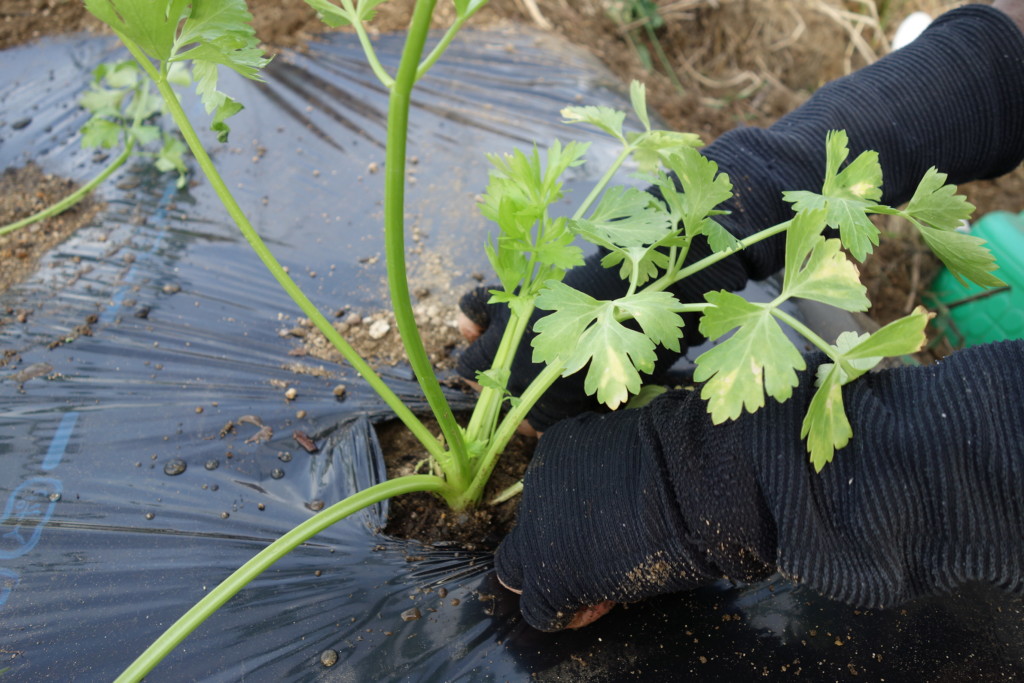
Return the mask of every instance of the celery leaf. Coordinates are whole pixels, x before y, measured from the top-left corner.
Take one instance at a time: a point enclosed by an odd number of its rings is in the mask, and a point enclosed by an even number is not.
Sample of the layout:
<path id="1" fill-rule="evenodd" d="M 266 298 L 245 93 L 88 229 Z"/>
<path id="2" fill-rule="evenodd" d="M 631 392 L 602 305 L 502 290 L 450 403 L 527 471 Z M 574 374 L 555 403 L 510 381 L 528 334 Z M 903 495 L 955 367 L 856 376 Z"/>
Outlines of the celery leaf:
<path id="1" fill-rule="evenodd" d="M 602 106 L 570 106 L 562 109 L 561 114 L 565 123 L 573 124 L 578 123 L 589 124 L 596 127 L 624 143 L 627 142 L 622 131 L 625 116 L 625 112 Z"/>
<path id="2" fill-rule="evenodd" d="M 821 193 L 805 191 L 788 191 L 783 194 L 784 199 L 793 204 L 795 211 L 826 209 L 828 225 L 839 230 L 842 243 L 858 261 L 863 261 L 878 243 L 879 231 L 870 221 L 864 210 L 874 207 L 881 196 L 882 173 L 877 152 L 865 151 L 840 172 L 839 168 L 849 155 L 848 140 L 846 133 L 841 131 L 829 131 L 826 141 L 826 173 Z"/>
<path id="3" fill-rule="evenodd" d="M 734 334 L 698 357 L 694 380 L 704 383 L 701 395 L 708 403 L 713 422 L 717 424 L 739 417 L 743 409 L 753 412 L 763 406 L 765 393 L 781 401 L 787 400 L 798 382 L 796 371 L 804 369 L 805 363 L 801 354 L 788 339 L 772 315 L 772 305 L 748 302 L 738 295 L 723 291 L 705 293 L 705 299 L 713 305 L 701 318 L 700 331 L 710 339 L 717 339 L 735 328 Z"/>
<path id="4" fill-rule="evenodd" d="M 842 252 L 839 240 L 824 238 L 821 234 L 825 224 L 825 212 L 821 210 L 798 212 L 787 232 L 784 279 L 781 295 L 788 297 L 798 297 L 818 301 L 851 311 L 866 311 L 870 305 L 856 267 Z"/>

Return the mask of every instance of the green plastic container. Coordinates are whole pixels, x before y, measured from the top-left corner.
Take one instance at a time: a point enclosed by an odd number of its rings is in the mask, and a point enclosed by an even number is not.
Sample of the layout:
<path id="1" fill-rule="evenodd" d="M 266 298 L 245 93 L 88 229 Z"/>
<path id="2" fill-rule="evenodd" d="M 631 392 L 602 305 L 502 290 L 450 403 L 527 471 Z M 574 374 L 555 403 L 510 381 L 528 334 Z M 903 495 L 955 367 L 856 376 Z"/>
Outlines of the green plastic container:
<path id="1" fill-rule="evenodd" d="M 1024 213 L 993 212 L 986 215 L 972 225 L 970 233 L 986 240 L 1000 268 L 994 273 L 1008 285 L 1004 288 L 984 289 L 971 283 L 964 287 L 944 267 L 932 284 L 931 289 L 938 302 L 936 324 L 956 348 L 1002 340 L 1024 338 Z"/>

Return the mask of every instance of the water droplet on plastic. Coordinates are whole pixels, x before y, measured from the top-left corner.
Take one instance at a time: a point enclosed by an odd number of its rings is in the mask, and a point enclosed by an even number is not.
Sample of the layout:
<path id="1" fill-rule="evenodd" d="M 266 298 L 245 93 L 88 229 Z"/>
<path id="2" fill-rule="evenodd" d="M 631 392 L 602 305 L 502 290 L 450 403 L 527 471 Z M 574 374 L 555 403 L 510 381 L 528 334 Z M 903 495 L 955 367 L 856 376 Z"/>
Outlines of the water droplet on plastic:
<path id="1" fill-rule="evenodd" d="M 278 468 L 276 468 L 271 471 L 271 477 L 274 479 L 279 479 L 283 478 L 285 474 L 284 471 Z"/>
<path id="2" fill-rule="evenodd" d="M 215 459 L 210 459 L 205 464 L 205 469 L 210 470 L 216 470 L 219 466 L 219 461 Z"/>
<path id="3" fill-rule="evenodd" d="M 322 652 L 320 656 L 320 661 L 323 666 L 330 667 L 336 664 L 338 660 L 338 652 L 332 649 L 327 649 Z"/>
<path id="4" fill-rule="evenodd" d="M 179 458 L 176 458 L 169 461 L 165 464 L 163 469 L 165 474 L 169 476 L 174 476 L 179 475 L 186 471 L 187 465 L 185 461 Z"/>

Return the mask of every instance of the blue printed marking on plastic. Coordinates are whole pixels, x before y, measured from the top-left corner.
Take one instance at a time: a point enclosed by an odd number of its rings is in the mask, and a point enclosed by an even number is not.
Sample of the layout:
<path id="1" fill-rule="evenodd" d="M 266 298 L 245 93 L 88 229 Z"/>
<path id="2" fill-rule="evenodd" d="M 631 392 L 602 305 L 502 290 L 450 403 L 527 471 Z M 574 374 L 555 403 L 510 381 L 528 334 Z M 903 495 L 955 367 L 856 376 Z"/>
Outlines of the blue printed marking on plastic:
<path id="1" fill-rule="evenodd" d="M 11 570 L 4 568 L 0 568 L 0 608 L 4 605 L 8 599 L 11 593 L 20 581 L 19 574 Z"/>
<path id="2" fill-rule="evenodd" d="M 42 463 L 42 470 L 49 472 L 58 466 L 66 451 L 72 433 L 77 422 L 79 412 L 73 411 L 64 414 L 59 424 Z"/>
<path id="3" fill-rule="evenodd" d="M 11 493 L 6 503 L 3 514 L 0 518 L 0 529 L 10 529 L 0 535 L 0 559 L 12 559 L 24 555 L 36 545 L 43 529 L 49 520 L 62 491 L 62 483 L 58 480 L 45 477 L 30 477 Z"/>

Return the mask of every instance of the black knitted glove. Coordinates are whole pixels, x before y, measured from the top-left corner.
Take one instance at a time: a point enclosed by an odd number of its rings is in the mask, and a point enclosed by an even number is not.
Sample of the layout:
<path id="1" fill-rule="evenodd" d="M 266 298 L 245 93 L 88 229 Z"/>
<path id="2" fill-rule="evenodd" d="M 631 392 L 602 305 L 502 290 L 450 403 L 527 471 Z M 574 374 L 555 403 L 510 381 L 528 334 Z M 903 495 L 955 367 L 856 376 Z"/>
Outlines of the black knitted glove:
<path id="1" fill-rule="evenodd" d="M 651 411 L 644 408 L 601 415 L 587 414 L 558 423 L 544 435 L 525 479 L 518 525 L 498 548 L 496 563 L 498 576 L 507 587 L 522 592 L 520 606 L 527 623 L 543 631 L 564 629 L 580 611 L 606 601 L 633 602 L 650 596 L 689 589 L 723 576 L 749 581 L 772 573 L 773 531 L 760 522 L 770 520 L 754 491 L 728 487 L 729 478 L 709 483 L 729 497 L 735 519 L 746 519 L 749 529 L 735 535 L 697 515 L 684 514 L 676 487 L 687 484 L 685 463 L 664 449 L 657 429 L 650 423 Z M 685 392 L 683 399 L 692 402 L 701 420 L 704 407 L 696 396 Z"/>
<path id="2" fill-rule="evenodd" d="M 1024 340 L 990 345 L 960 352 L 933 366 L 895 369 L 868 375 L 843 388 L 843 397 L 855 437 L 820 474 L 813 471 L 798 430 L 813 393 L 813 370 L 824 357 L 811 357 L 792 398 L 783 405 L 771 400 L 755 414 L 714 427 L 697 392 L 669 392 L 642 409 L 601 416 L 587 415 L 559 424 L 545 435 L 526 478 L 518 525 L 498 549 L 496 563 L 499 579 L 522 593 L 521 608 L 528 623 L 544 631 L 565 627 L 579 609 L 606 601 L 631 601 L 692 587 L 718 577 L 750 582 L 775 570 L 826 595 L 862 607 L 886 607 L 923 595 L 949 591 L 968 581 L 981 581 L 1024 593 Z"/>
<path id="3" fill-rule="evenodd" d="M 820 190 L 824 175 L 826 132 L 844 128 L 849 136 L 852 158 L 864 149 L 877 150 L 884 174 L 883 201 L 895 205 L 907 202 L 928 167 L 934 165 L 954 183 L 1000 175 L 1015 168 L 1024 155 L 1024 36 L 1005 14 L 986 6 L 974 5 L 952 11 L 937 19 L 916 41 L 870 66 L 821 88 L 806 104 L 767 129 L 743 128 L 726 133 L 702 152 L 730 176 L 736 195 L 722 207 L 733 212 L 719 221 L 739 239 L 790 218 L 793 212 L 780 196 L 784 190 Z M 741 290 L 749 279 L 761 279 L 782 268 L 784 241 L 781 236 L 757 244 L 676 285 L 672 291 L 683 302 L 701 301 L 706 290 Z M 490 365 L 508 316 L 502 306 L 487 306 L 486 289 L 467 294 L 460 306 L 470 319 L 488 330 L 460 359 L 458 372 L 470 379 Z M 597 408 L 596 400 L 583 394 L 583 372 L 556 382 L 527 418 L 541 432 L 560 418 Z M 566 283 L 599 299 L 615 299 L 627 290 L 615 269 L 601 268 L 598 254 L 567 275 Z M 542 367 L 532 363 L 529 331 L 515 358 L 509 389 L 520 394 Z M 685 317 L 683 348 L 702 341 L 693 315 Z M 680 356 L 659 348 L 654 380 Z M 689 263 L 708 253 L 706 242 L 699 238 L 691 249 Z"/>

